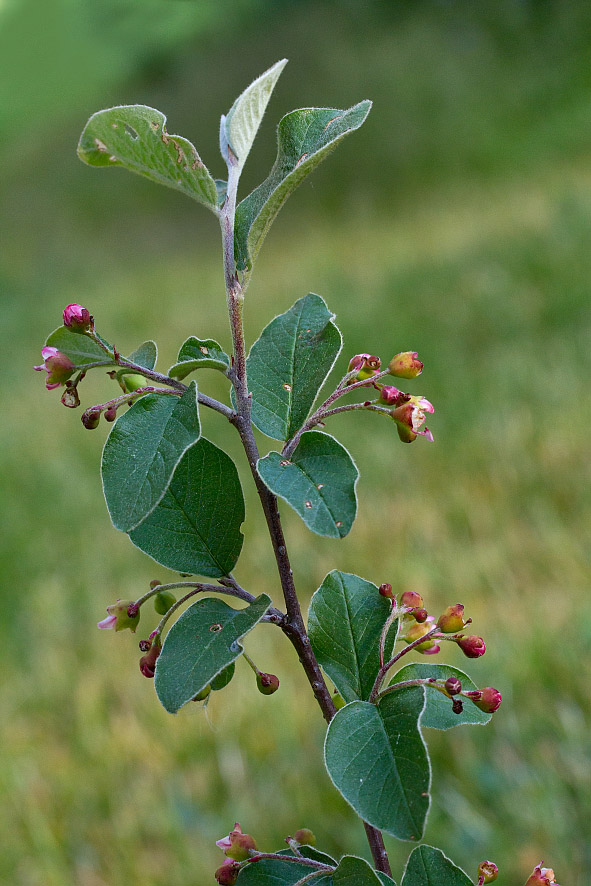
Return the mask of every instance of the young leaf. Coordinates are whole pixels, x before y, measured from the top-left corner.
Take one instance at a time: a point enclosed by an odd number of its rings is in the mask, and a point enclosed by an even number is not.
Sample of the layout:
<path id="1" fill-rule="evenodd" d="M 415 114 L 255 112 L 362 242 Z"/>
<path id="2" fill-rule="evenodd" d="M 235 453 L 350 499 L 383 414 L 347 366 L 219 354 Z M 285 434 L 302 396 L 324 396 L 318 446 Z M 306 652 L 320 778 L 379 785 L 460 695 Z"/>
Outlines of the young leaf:
<path id="1" fill-rule="evenodd" d="M 302 181 L 337 145 L 348 134 L 361 126 L 369 113 L 371 102 L 366 100 L 346 110 L 326 108 L 311 108 L 296 110 L 283 117 L 278 126 L 278 153 L 273 167 L 266 180 L 239 204 L 236 211 L 235 242 L 236 264 L 239 269 L 250 269 L 256 258 L 263 241 L 274 219 L 285 201 Z"/>
<path id="2" fill-rule="evenodd" d="M 382 885 L 383 886 L 397 886 L 394 880 L 386 874 L 377 870 L 376 873 Z"/>
<path id="3" fill-rule="evenodd" d="M 377 874 L 364 859 L 353 856 L 344 856 L 340 861 L 338 866 L 333 875 L 333 880 L 334 886 L 380 886 L 380 881 Z"/>
<path id="4" fill-rule="evenodd" d="M 257 428 L 271 438 L 284 441 L 291 438 L 306 419 L 320 389 L 334 365 L 342 345 L 341 333 L 333 322 L 334 317 L 320 296 L 311 293 L 296 302 L 288 311 L 272 320 L 252 347 L 247 362 L 248 381 L 252 396 L 252 419 Z"/>
<path id="5" fill-rule="evenodd" d="M 182 379 L 195 370 L 202 368 L 213 368 L 225 372 L 229 368 L 230 360 L 219 344 L 212 339 L 202 340 L 191 335 L 183 344 L 178 354 L 177 362 L 169 370 L 168 375 L 173 378 Z"/>
<path id="6" fill-rule="evenodd" d="M 168 712 L 175 713 L 210 683 L 241 655 L 243 650 L 238 641 L 256 625 L 264 615 L 271 603 L 270 597 L 263 593 L 244 609 L 236 610 L 223 601 L 215 598 L 200 599 L 186 610 L 168 632 L 156 665 L 155 686 L 159 700 Z"/>
<path id="7" fill-rule="evenodd" d="M 211 682 L 211 687 L 212 691 L 219 691 L 226 687 L 233 678 L 235 671 L 235 663 L 233 662 L 222 670 Z"/>
<path id="8" fill-rule="evenodd" d="M 427 845 L 422 845 L 415 848 L 410 855 L 407 864 L 402 881 L 401 886 L 473 886 L 472 882 L 467 875 L 438 849 Z"/>
<path id="9" fill-rule="evenodd" d="M 468 699 L 463 699 L 463 711 L 459 714 L 453 713 L 451 700 L 438 691 L 425 687 L 426 704 L 421 717 L 421 726 L 441 730 L 445 730 L 455 726 L 467 724 L 476 725 L 486 725 L 490 720 L 492 715 L 481 710 Z M 460 681 L 464 690 L 473 690 L 478 688 L 467 674 L 456 668 L 443 664 L 428 664 L 413 662 L 397 672 L 390 681 L 390 685 L 408 680 L 433 678 L 445 680 L 449 677 L 457 677 Z"/>
<path id="10" fill-rule="evenodd" d="M 156 344 L 153 340 L 148 340 L 141 345 L 129 355 L 128 360 L 141 366 L 146 369 L 153 370 L 156 364 L 158 352 Z"/>
<path id="11" fill-rule="evenodd" d="M 282 59 L 257 78 L 236 100 L 227 115 L 222 118 L 220 138 L 220 145 L 224 161 L 229 160 L 226 149 L 228 145 L 238 162 L 238 167 L 242 169 L 249 153 L 275 85 L 288 59 Z"/>
<path id="12" fill-rule="evenodd" d="M 159 111 L 143 105 L 128 105 L 99 111 L 90 117 L 81 135 L 78 147 L 78 155 L 82 161 L 92 166 L 120 166 L 156 182 L 177 190 L 203 204 L 217 214 L 217 192 L 215 182 L 201 160 L 194 146 L 186 138 L 166 133 L 166 117 Z"/>
<path id="13" fill-rule="evenodd" d="M 228 574 L 235 565 L 241 550 L 243 538 L 240 528 L 245 516 L 243 495 L 235 465 L 228 456 L 205 438 L 201 439 L 187 451 L 175 471 L 168 490 L 155 509 L 129 536 L 134 544 L 162 565 L 175 571 L 218 577 Z"/>
<path id="14" fill-rule="evenodd" d="M 135 528 L 152 512 L 167 490 L 177 465 L 186 451 L 197 442 L 201 434 L 197 398 L 197 388 L 194 381 L 181 396 L 148 394 L 136 401 L 129 411 L 119 417 L 112 429 L 104 447 L 101 466 L 103 489 L 110 516 L 115 528 L 128 532 Z"/>
<path id="15" fill-rule="evenodd" d="M 299 515 L 310 530 L 320 535 L 335 538 L 341 538 L 347 535 L 355 519 L 357 504 L 355 488 L 359 473 L 348 451 L 330 435 L 314 430 L 302 435 L 299 444 L 290 459 L 283 458 L 280 453 L 273 451 L 258 461 L 257 470 L 269 489 L 288 503 Z"/>
<path id="16" fill-rule="evenodd" d="M 331 779 L 344 798 L 364 821 L 402 840 L 418 840 L 422 835 L 429 807 L 430 765 L 426 750 L 418 725 L 424 702 L 421 691 L 411 687 L 384 697 L 376 705 L 363 701 L 355 701 L 338 710 L 328 728 L 325 745 L 325 764 Z"/>
<path id="17" fill-rule="evenodd" d="M 340 572 L 335 570 L 328 574 L 311 599 L 308 618 L 308 631 L 313 650 L 319 663 L 333 682 L 345 701 L 368 700 L 380 666 L 379 653 L 379 642 L 382 629 L 391 611 L 391 602 L 380 595 L 376 586 L 354 574 Z M 385 652 L 387 659 L 391 656 L 397 626 L 393 625 L 386 642 Z"/>
<path id="18" fill-rule="evenodd" d="M 109 366 L 112 362 L 106 353 L 91 339 L 87 336 L 72 332 L 69 328 L 62 326 L 52 332 L 47 339 L 46 346 L 54 347 L 67 356 L 79 367 L 91 363 L 101 362 Z"/>

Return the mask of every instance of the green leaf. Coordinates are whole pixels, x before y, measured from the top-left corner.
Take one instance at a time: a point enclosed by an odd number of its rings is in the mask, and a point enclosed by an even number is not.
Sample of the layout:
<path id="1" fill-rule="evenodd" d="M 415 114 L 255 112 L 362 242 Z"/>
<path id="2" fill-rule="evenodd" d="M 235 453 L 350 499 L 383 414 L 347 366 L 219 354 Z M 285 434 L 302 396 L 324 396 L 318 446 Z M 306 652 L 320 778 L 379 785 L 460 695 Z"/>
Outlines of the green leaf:
<path id="1" fill-rule="evenodd" d="M 331 370 L 341 349 L 342 341 L 340 332 L 333 322 L 334 317 L 320 296 L 311 293 L 296 302 L 288 311 L 272 320 L 252 347 L 247 362 L 248 383 L 252 396 L 252 419 L 257 428 L 271 438 L 284 441 L 291 438 L 307 418 L 319 391 Z"/>
<path id="2" fill-rule="evenodd" d="M 66 355 L 78 366 L 83 366 L 90 363 L 102 362 L 106 365 L 111 365 L 114 361 L 110 360 L 107 354 L 91 339 L 87 336 L 79 333 L 75 333 L 65 326 L 60 326 L 50 334 L 46 342 L 46 346 L 54 347 Z"/>
<path id="3" fill-rule="evenodd" d="M 422 835 L 429 806 L 430 766 L 425 746 L 418 725 L 424 702 L 421 691 L 411 687 L 384 697 L 376 705 L 363 701 L 354 701 L 339 710 L 328 727 L 325 745 L 325 763 L 331 779 L 344 798 L 364 821 L 402 840 L 418 840 Z"/>
<path id="4" fill-rule="evenodd" d="M 175 713 L 210 683 L 241 655 L 243 650 L 238 641 L 247 633 L 252 630 L 265 614 L 271 603 L 270 597 L 263 593 L 244 609 L 236 610 L 223 601 L 215 598 L 200 599 L 183 613 L 168 632 L 156 665 L 155 686 L 159 700 L 168 712 Z"/>
<path id="5" fill-rule="evenodd" d="M 138 526 L 154 509 L 169 487 L 174 471 L 186 451 L 197 442 L 201 433 L 197 397 L 197 385 L 193 382 L 181 396 L 148 394 L 136 401 L 132 407 L 116 421 L 106 442 L 103 452 L 101 469 L 104 495 L 114 527 L 127 533 Z"/>
<path id="6" fill-rule="evenodd" d="M 284 202 L 308 174 L 313 171 L 347 134 L 359 128 L 365 120 L 371 107 L 371 101 L 364 101 L 346 110 L 323 108 L 310 108 L 295 110 L 283 117 L 278 126 L 278 153 L 274 164 L 266 180 L 238 205 L 236 213 L 235 238 L 236 265 L 240 269 L 250 268 L 255 260 L 265 237 L 271 225 Z"/>
<path id="7" fill-rule="evenodd" d="M 472 882 L 467 875 L 438 849 L 427 845 L 422 845 L 415 848 L 410 855 L 407 864 L 402 881 L 401 886 L 473 886 Z"/>
<path id="8" fill-rule="evenodd" d="M 217 192 L 215 182 L 201 160 L 194 146 L 186 138 L 166 133 L 166 117 L 159 111 L 143 105 L 128 105 L 102 110 L 91 116 L 82 133 L 78 147 L 78 157 L 90 166 L 105 167 L 120 166 L 156 182 L 177 190 L 205 205 L 217 214 Z"/>
<path id="9" fill-rule="evenodd" d="M 380 667 L 379 652 L 379 642 L 382 629 L 392 610 L 391 602 L 380 595 L 376 586 L 356 575 L 334 570 L 326 576 L 320 587 L 313 596 L 310 605 L 308 619 L 308 632 L 313 650 L 319 663 L 333 682 L 345 701 L 368 700 Z M 386 657 L 390 658 L 395 640 L 397 626 L 396 622 L 389 632 L 385 648 Z"/>
<path id="10" fill-rule="evenodd" d="M 216 577 L 227 575 L 235 565 L 241 550 L 243 538 L 240 528 L 245 516 L 243 495 L 235 465 L 224 452 L 203 437 L 187 451 L 176 469 L 167 492 L 154 510 L 129 536 L 133 543 L 163 566 L 181 572 Z"/>
<path id="11" fill-rule="evenodd" d="M 335 538 L 341 538 L 347 535 L 355 519 L 357 504 L 355 488 L 359 473 L 348 451 L 333 436 L 317 431 L 304 433 L 294 453 L 288 460 L 279 453 L 274 451 L 258 461 L 257 470 L 269 489 L 288 503 L 302 519 L 309 529 L 319 535 Z"/>
<path id="12" fill-rule="evenodd" d="M 238 167 L 242 169 L 249 153 L 265 112 L 268 102 L 279 77 L 288 60 L 282 59 L 257 78 L 236 100 L 227 115 L 221 120 L 220 147 L 224 160 L 228 162 L 227 147 L 229 146 L 238 161 Z"/>
<path id="13" fill-rule="evenodd" d="M 453 714 L 452 701 L 437 690 L 425 687 L 426 704 L 421 719 L 421 726 L 441 730 L 445 730 L 460 725 L 486 725 L 491 719 L 492 715 L 482 711 L 468 699 L 463 700 L 464 706 L 462 714 Z M 445 664 L 427 664 L 415 662 L 406 666 L 397 672 L 390 681 L 390 685 L 408 680 L 433 678 L 445 680 L 449 677 L 457 677 L 460 681 L 464 690 L 473 690 L 478 688 L 467 674 L 458 669 Z"/>
<path id="14" fill-rule="evenodd" d="M 376 873 L 382 885 L 383 886 L 397 886 L 394 880 L 386 874 L 377 870 Z"/>
<path id="15" fill-rule="evenodd" d="M 333 875 L 333 880 L 334 886 L 379 886 L 380 882 L 377 874 L 364 859 L 353 856 L 344 856 L 340 861 L 338 866 Z"/>
<path id="16" fill-rule="evenodd" d="M 146 369 L 153 370 L 156 364 L 158 352 L 156 344 L 153 340 L 148 340 L 141 345 L 129 355 L 128 360 L 141 366 Z"/>
<path id="17" fill-rule="evenodd" d="M 168 376 L 175 378 L 182 379 L 195 370 L 202 368 L 214 368 L 226 373 L 230 363 L 230 359 L 217 342 L 211 339 L 201 340 L 191 335 L 182 345 L 178 355 L 177 362 L 169 369 Z"/>
<path id="18" fill-rule="evenodd" d="M 313 872 L 313 868 L 293 862 L 286 862 L 275 859 L 265 859 L 255 864 L 246 866 L 240 873 L 237 881 L 240 886 L 293 886 L 304 876 Z M 328 855 L 308 846 L 300 846 L 300 852 L 304 857 L 330 865 L 337 865 L 336 861 Z M 313 886 L 333 886 L 332 873 L 323 875 L 319 875 L 312 880 Z M 288 849 L 282 849 L 276 854 L 283 855 L 293 855 L 292 851 Z"/>
<path id="19" fill-rule="evenodd" d="M 222 670 L 211 682 L 211 687 L 212 691 L 219 691 L 226 687 L 233 678 L 235 671 L 235 663 L 233 662 Z"/>

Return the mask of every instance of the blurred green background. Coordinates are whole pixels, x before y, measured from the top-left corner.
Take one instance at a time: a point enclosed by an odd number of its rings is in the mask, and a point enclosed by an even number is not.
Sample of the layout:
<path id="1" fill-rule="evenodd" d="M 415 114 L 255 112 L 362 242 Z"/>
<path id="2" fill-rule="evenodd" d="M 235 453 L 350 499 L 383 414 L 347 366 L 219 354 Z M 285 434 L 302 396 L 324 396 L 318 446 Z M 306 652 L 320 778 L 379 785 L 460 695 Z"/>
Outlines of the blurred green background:
<path id="1" fill-rule="evenodd" d="M 209 707 L 167 716 L 137 669 L 137 637 L 99 633 L 94 625 L 114 598 L 140 596 L 150 579 L 167 575 L 111 527 L 102 498 L 98 466 L 106 425 L 91 435 L 30 370 L 49 331 L 60 323 L 62 306 L 79 301 L 91 308 L 100 331 L 124 352 L 155 336 L 166 369 L 187 333 L 228 342 L 218 232 L 212 216 L 180 195 L 119 171 L 90 170 L 77 160 L 74 147 L 87 117 L 98 108 L 124 103 L 147 103 L 167 113 L 169 129 L 192 139 L 214 176 L 224 173 L 217 151 L 218 119 L 248 82 L 280 57 L 290 57 L 243 177 L 243 195 L 265 176 L 275 154 L 274 126 L 283 112 L 305 105 L 346 107 L 363 98 L 375 99 L 370 119 L 291 197 L 266 242 L 249 291 L 246 316 L 249 342 L 269 319 L 312 289 L 337 313 L 347 341 L 339 369 L 352 354 L 367 350 L 387 360 L 398 350 L 417 349 L 427 368 L 413 389 L 435 402 L 435 444 L 400 445 L 393 427 L 368 415 L 337 417 L 329 427 L 352 449 L 361 470 L 359 519 L 346 542 L 311 538 L 295 514 L 284 509 L 297 582 L 305 601 L 334 567 L 425 594 L 431 612 L 461 599 L 489 646 L 486 656 L 467 668 L 478 683 L 500 688 L 504 702 L 490 727 L 428 736 L 434 763 L 433 803 L 426 836 L 474 875 L 478 861 L 491 857 L 501 868 L 499 883 L 520 884 L 541 857 L 565 886 L 584 886 L 591 864 L 591 816 L 589 539 L 591 530 L 590 404 L 591 338 L 591 5 L 583 0 L 416 0 L 412 2 L 206 0 L 4 0 L 0 3 L 1 267 L 3 389 L 1 516 L 2 690 L 0 777 L 0 880 L 20 886 L 184 886 L 209 882 L 222 857 L 213 843 L 238 820 L 268 850 L 301 825 L 313 828 L 326 851 L 367 853 L 362 827 L 324 774 L 320 750 L 325 729 L 289 646 L 275 629 L 263 625 L 245 643 L 261 668 L 279 673 L 282 689 L 270 699 L 257 694 L 246 666 Z M 235 574 L 250 591 L 278 593 L 271 551 L 249 490 L 245 548 Z M 244 463 L 220 416 L 207 414 L 206 433 Z M 97 376 L 82 386 L 86 405 L 107 398 L 111 383 Z M 397 880 L 410 847 L 387 839 Z M 222 380 L 206 372 L 210 392 L 226 397 Z M 444 660 L 464 668 L 458 651 L 446 647 Z"/>

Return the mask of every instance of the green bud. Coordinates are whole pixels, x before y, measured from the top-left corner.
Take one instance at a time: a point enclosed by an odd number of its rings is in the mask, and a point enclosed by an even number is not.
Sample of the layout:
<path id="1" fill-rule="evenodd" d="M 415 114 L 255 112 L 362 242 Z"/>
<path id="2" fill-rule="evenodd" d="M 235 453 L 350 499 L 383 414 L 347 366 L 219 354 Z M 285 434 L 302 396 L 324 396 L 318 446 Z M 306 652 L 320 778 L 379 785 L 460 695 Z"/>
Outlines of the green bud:
<path id="1" fill-rule="evenodd" d="M 135 373 L 131 374 L 125 374 L 122 379 L 125 388 L 127 392 L 132 393 L 138 389 L 146 385 L 146 378 L 138 374 Z"/>
<path id="2" fill-rule="evenodd" d="M 260 672 L 256 674 L 257 689 L 264 695 L 270 695 L 276 692 L 279 687 L 279 680 L 276 675 Z"/>
<path id="3" fill-rule="evenodd" d="M 176 597 L 169 591 L 162 591 L 154 596 L 154 607 L 156 612 L 161 615 L 165 615 L 176 602 Z"/>

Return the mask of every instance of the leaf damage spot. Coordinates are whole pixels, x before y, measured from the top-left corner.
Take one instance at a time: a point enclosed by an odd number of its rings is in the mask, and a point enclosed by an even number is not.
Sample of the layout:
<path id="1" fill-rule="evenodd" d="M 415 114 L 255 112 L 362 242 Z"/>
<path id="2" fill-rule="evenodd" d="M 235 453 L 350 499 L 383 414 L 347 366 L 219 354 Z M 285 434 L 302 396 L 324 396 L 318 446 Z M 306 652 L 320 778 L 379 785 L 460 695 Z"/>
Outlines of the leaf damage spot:
<path id="1" fill-rule="evenodd" d="M 109 149 L 107 147 L 101 140 L 96 137 L 95 136 L 94 141 L 94 142 L 98 151 L 101 153 L 109 153 Z"/>
<path id="2" fill-rule="evenodd" d="M 336 525 L 337 529 L 338 528 L 342 527 L 343 523 L 342 521 L 336 521 L 335 525 Z"/>
<path id="3" fill-rule="evenodd" d="M 132 139 L 137 140 L 139 137 L 138 133 L 131 125 L 126 122 L 124 124 L 125 131 Z"/>
<path id="4" fill-rule="evenodd" d="M 286 391 L 291 392 L 292 390 L 292 386 L 286 383 L 284 385 L 283 383 L 283 387 Z"/>
<path id="5" fill-rule="evenodd" d="M 321 484 L 317 484 L 316 488 L 318 489 L 316 490 L 322 490 L 320 489 L 324 488 L 324 484 L 320 483 Z"/>
<path id="6" fill-rule="evenodd" d="M 328 121 L 323 131 L 324 131 L 325 133 L 329 126 L 337 120 L 342 118 L 342 115 L 338 115 Z"/>
<path id="7" fill-rule="evenodd" d="M 204 355 L 208 355 L 209 353 L 209 349 L 205 346 L 200 346 L 199 349 Z"/>
<path id="8" fill-rule="evenodd" d="M 287 466 L 288 466 L 292 463 L 288 460 L 281 460 L 280 462 L 280 466 L 284 467 Z"/>
<path id="9" fill-rule="evenodd" d="M 117 129 L 118 127 L 118 123 L 114 122 L 111 124 L 113 129 Z"/>
<path id="10" fill-rule="evenodd" d="M 306 502 L 305 500 L 305 506 L 307 509 L 311 509 L 313 506 L 311 501 L 307 500 Z"/>
<path id="11" fill-rule="evenodd" d="M 209 631 L 215 633 L 221 631 L 223 626 L 219 623 L 214 623 L 209 627 Z"/>
<path id="12" fill-rule="evenodd" d="M 300 158 L 298 160 L 296 164 L 296 168 L 308 157 L 308 153 L 307 152 L 303 154 L 302 154 Z"/>

